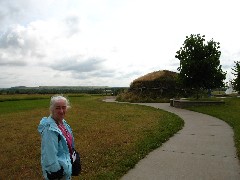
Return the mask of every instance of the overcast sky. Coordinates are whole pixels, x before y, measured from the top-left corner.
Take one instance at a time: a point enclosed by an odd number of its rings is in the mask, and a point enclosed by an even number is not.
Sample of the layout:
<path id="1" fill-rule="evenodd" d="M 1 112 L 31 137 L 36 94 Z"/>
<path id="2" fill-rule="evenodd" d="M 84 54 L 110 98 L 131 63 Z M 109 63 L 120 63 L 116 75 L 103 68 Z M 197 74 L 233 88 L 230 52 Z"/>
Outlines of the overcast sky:
<path id="1" fill-rule="evenodd" d="M 189 34 L 198 34 L 205 35 L 207 41 L 212 39 L 220 44 L 221 55 L 220 60 L 223 70 L 228 72 L 227 80 L 232 77 L 231 69 L 234 65 L 234 61 L 240 61 L 240 28 L 239 21 L 240 13 L 238 0 L 112 0 L 0 0 L 0 67 L 1 71 L 0 82 L 0 88 L 16 86 L 89 86 L 95 85 L 112 86 L 129 86 L 134 79 L 151 72 L 165 69 L 177 72 L 179 65 L 179 60 L 175 58 L 176 53 L 180 48 Z"/>

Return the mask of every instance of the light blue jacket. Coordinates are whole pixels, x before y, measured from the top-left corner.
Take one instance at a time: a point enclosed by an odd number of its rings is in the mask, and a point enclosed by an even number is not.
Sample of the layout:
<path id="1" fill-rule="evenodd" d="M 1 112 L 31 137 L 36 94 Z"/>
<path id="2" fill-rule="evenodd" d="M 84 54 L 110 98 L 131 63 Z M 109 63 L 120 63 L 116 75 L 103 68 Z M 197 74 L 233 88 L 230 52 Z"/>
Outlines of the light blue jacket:
<path id="1" fill-rule="evenodd" d="M 56 172 L 61 169 L 61 165 L 63 168 L 66 179 L 71 179 L 72 170 L 72 166 L 71 162 L 70 155 L 66 140 L 60 129 L 58 127 L 54 120 L 50 117 L 43 117 L 38 127 L 38 130 L 41 135 L 41 162 L 43 174 L 44 178 L 48 180 L 46 171 L 50 173 L 51 172 Z M 72 131 L 70 127 L 64 119 L 63 122 L 68 131 L 73 135 Z M 73 139 L 73 149 L 74 147 L 74 137 Z"/>

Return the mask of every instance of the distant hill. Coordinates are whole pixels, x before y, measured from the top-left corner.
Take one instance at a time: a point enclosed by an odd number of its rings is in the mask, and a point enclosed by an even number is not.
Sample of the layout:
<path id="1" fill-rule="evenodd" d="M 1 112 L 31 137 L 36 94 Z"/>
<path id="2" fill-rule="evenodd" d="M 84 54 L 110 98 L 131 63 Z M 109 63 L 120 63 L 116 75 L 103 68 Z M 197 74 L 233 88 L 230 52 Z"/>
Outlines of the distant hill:
<path id="1" fill-rule="evenodd" d="M 43 86 L 33 87 L 21 86 L 17 86 L 15 87 L 10 87 L 13 89 L 99 89 L 110 88 L 107 86 Z"/>
<path id="2" fill-rule="evenodd" d="M 33 87 L 19 86 L 15 86 L 17 87 L 5 88 L 0 89 L 0 94 L 56 94 L 61 93 L 59 94 L 66 93 L 79 93 L 98 94 L 113 94 L 115 95 L 121 91 L 129 87 L 119 87 L 99 86 L 43 86 Z"/>

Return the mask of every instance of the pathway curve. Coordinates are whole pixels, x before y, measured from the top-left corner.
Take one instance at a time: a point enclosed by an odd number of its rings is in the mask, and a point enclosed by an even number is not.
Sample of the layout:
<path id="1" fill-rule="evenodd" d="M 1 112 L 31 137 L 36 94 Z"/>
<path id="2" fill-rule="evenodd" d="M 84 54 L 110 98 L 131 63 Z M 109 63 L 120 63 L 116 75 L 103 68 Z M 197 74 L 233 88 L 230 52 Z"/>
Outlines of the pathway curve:
<path id="1" fill-rule="evenodd" d="M 234 146 L 233 135 L 233 131 L 229 125 L 223 121 L 208 115 L 203 114 L 187 110 L 176 108 L 169 106 L 169 103 L 138 103 L 136 104 L 150 106 L 168 111 L 177 115 L 184 120 L 185 124 L 182 130 L 181 130 L 160 147 L 152 152 L 143 159 L 131 170 L 120 179 L 125 180 L 240 180 L 240 165 L 236 155 L 236 150 Z M 110 99 L 106 102 L 114 102 L 114 99 Z"/>

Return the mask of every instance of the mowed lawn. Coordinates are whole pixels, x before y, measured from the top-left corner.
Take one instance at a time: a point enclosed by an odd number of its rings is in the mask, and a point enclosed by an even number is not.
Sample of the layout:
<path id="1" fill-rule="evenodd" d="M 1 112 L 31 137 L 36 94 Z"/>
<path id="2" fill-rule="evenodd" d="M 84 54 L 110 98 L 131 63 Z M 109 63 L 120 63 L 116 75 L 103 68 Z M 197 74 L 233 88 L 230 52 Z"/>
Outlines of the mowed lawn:
<path id="1" fill-rule="evenodd" d="M 141 159 L 154 149 L 158 147 L 183 127 L 184 123 L 180 118 L 173 114 L 149 107 L 144 106 L 120 103 L 104 103 L 101 96 L 96 96 L 84 95 L 82 96 L 69 96 L 72 108 L 68 112 L 66 119 L 73 129 L 75 140 L 76 149 L 80 152 L 82 161 L 82 171 L 81 176 L 73 179 L 118 179 L 131 168 Z M 0 100 L 4 99 L 0 104 L 0 134 L 1 138 L 0 159 L 0 179 L 42 179 L 42 175 L 40 163 L 40 151 L 41 141 L 37 129 L 40 119 L 44 116 L 49 116 L 49 95 L 40 97 L 46 99 L 38 99 L 38 96 L 24 100 L 25 98 L 13 97 L 11 101 L 6 101 L 8 98 L 0 96 Z M 12 101 L 14 99 L 20 99 L 22 100 Z"/>

